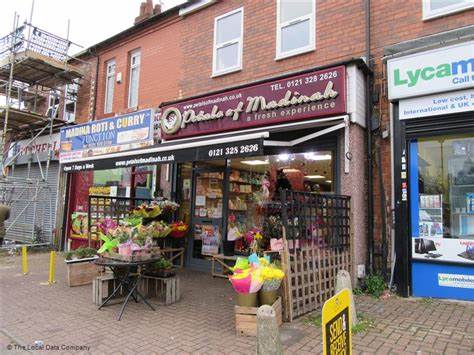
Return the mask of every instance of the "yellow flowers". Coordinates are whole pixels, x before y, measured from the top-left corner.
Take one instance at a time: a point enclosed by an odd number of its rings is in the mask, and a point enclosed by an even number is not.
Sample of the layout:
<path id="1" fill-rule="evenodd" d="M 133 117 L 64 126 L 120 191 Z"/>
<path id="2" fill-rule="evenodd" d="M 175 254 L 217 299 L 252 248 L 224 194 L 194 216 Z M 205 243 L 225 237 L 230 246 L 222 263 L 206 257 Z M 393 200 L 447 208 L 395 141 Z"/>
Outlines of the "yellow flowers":
<path id="1" fill-rule="evenodd" d="M 261 268 L 260 269 L 260 275 L 263 279 L 264 281 L 273 280 L 279 280 L 283 279 L 284 275 L 284 272 L 280 269 L 277 268 L 270 265 L 271 266 L 265 266 Z"/>

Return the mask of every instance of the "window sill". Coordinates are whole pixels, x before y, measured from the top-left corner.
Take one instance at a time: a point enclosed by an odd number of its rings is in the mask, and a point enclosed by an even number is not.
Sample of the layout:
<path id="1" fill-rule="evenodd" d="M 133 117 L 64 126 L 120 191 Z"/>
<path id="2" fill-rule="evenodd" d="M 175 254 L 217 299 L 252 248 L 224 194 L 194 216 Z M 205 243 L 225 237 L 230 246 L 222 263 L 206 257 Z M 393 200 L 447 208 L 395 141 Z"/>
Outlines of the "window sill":
<path id="1" fill-rule="evenodd" d="M 242 70 L 242 67 L 237 67 L 235 68 L 227 69 L 227 70 L 219 72 L 213 72 L 211 76 L 211 78 L 214 78 L 222 76 L 233 73 L 237 72 Z"/>
<path id="2" fill-rule="evenodd" d="M 456 9 L 448 10 L 447 11 L 434 14 L 426 15 L 426 17 L 423 13 L 422 19 L 424 22 L 452 15 L 465 11 L 474 9 L 474 5 L 470 5 L 467 7 L 460 8 Z"/>
<path id="3" fill-rule="evenodd" d="M 315 46 L 311 46 L 311 47 L 299 50 L 294 52 L 290 52 L 287 54 L 277 54 L 275 58 L 275 61 L 279 61 L 282 60 L 296 56 L 303 54 L 306 54 L 310 52 L 315 51 Z"/>

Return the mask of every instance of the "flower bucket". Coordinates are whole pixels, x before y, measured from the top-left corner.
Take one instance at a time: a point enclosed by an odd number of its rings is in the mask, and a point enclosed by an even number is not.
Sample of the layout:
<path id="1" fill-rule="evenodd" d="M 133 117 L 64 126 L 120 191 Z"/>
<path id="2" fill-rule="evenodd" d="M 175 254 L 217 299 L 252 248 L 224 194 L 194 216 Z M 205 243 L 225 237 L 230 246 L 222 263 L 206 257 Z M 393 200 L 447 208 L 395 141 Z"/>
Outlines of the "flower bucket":
<path id="1" fill-rule="evenodd" d="M 258 300 L 257 293 L 237 293 L 236 300 L 238 306 L 247 307 L 257 307 L 258 305 Z"/>
<path id="2" fill-rule="evenodd" d="M 270 305 L 270 306 L 274 304 L 278 297 L 278 292 L 277 290 L 271 291 L 266 291 L 260 290 L 258 294 L 259 300 L 259 305 Z"/>
<path id="3" fill-rule="evenodd" d="M 129 243 L 123 243 L 118 246 L 119 252 L 120 255 L 129 256 L 133 255 L 132 254 L 132 252 L 131 247 Z"/>

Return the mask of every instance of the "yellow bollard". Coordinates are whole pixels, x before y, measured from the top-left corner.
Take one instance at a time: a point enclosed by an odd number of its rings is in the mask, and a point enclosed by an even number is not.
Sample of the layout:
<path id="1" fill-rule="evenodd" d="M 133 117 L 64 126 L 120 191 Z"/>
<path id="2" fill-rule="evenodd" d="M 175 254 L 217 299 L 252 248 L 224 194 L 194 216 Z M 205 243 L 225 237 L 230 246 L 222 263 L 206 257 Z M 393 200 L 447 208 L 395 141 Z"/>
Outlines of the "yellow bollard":
<path id="1" fill-rule="evenodd" d="M 55 256 L 55 251 L 51 251 L 50 256 L 50 260 L 49 277 L 48 282 L 50 285 L 56 282 L 55 279 L 55 260 L 56 254 Z"/>
<path id="2" fill-rule="evenodd" d="M 22 271 L 25 276 L 28 272 L 28 267 L 27 252 L 27 248 L 26 246 L 22 246 Z"/>

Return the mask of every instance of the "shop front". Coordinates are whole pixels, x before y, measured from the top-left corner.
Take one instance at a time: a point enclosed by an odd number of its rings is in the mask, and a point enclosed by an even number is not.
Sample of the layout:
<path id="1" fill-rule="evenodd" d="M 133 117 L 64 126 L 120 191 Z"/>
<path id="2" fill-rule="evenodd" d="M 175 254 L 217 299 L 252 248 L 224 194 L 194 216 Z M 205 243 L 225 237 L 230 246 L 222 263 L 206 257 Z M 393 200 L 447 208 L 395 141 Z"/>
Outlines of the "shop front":
<path id="1" fill-rule="evenodd" d="M 389 97 L 393 103 L 394 131 L 396 222 L 397 276 L 404 295 L 474 300 L 474 59 L 468 55 L 474 53 L 474 41 L 388 60 L 389 84 Z M 398 223 L 402 220 L 409 220 L 409 224 Z"/>

